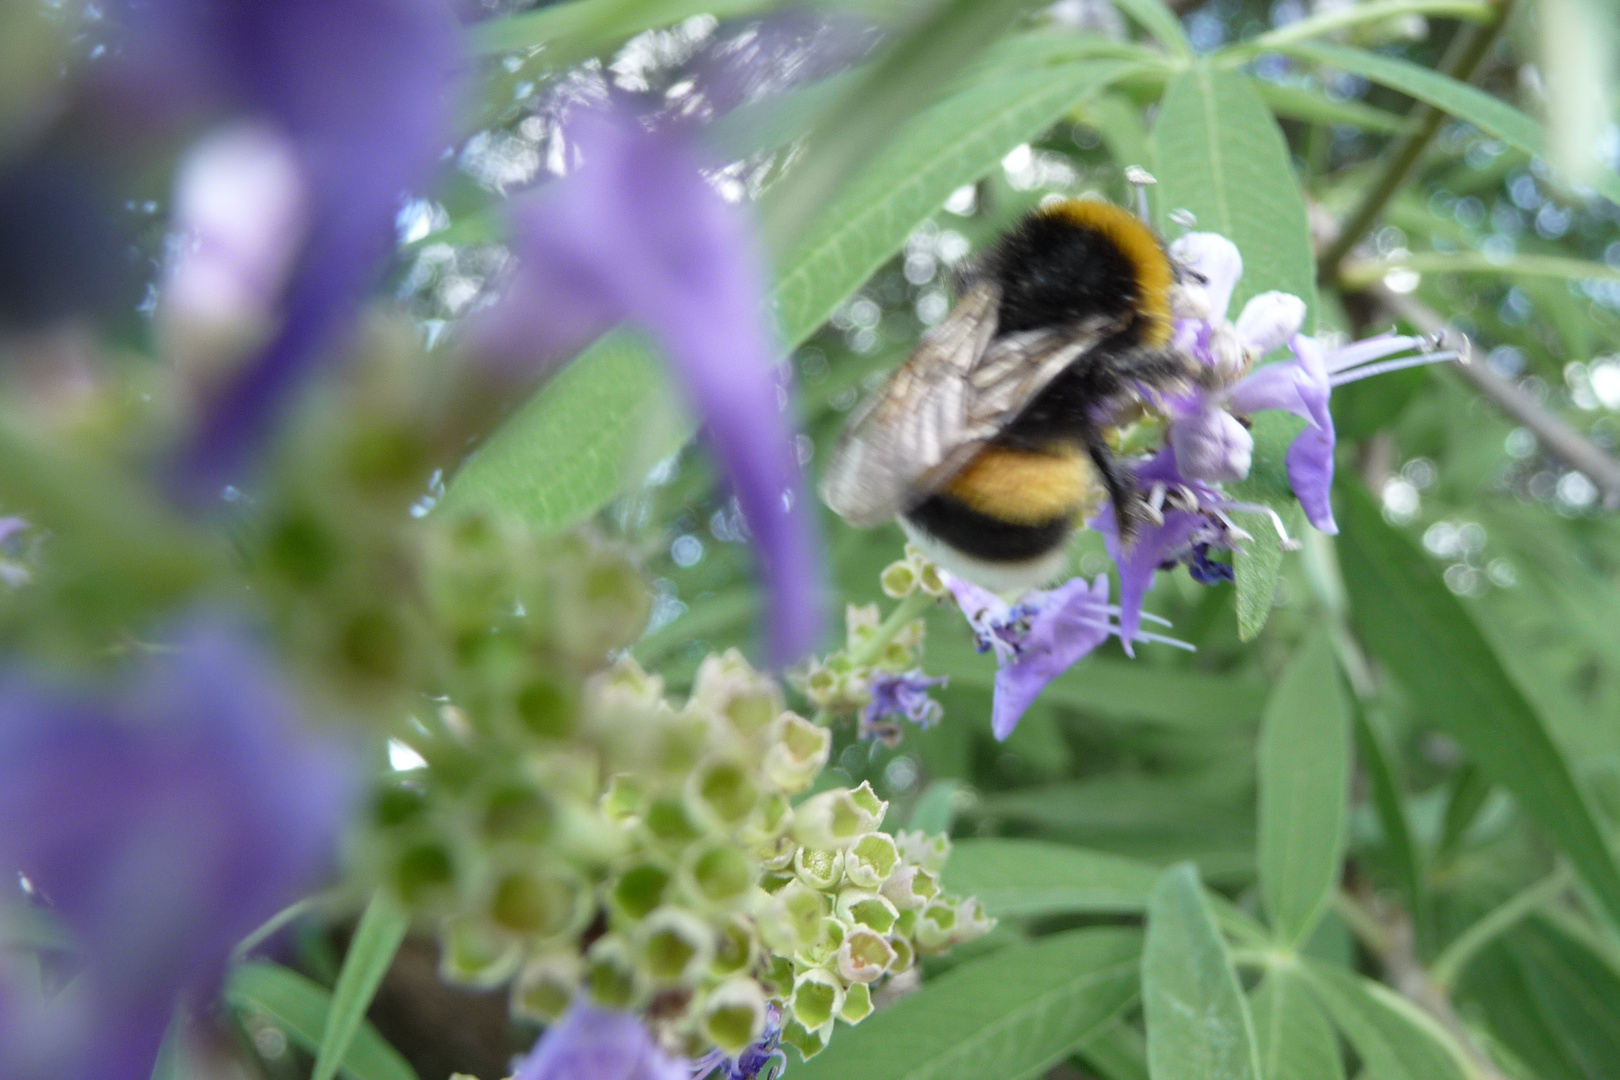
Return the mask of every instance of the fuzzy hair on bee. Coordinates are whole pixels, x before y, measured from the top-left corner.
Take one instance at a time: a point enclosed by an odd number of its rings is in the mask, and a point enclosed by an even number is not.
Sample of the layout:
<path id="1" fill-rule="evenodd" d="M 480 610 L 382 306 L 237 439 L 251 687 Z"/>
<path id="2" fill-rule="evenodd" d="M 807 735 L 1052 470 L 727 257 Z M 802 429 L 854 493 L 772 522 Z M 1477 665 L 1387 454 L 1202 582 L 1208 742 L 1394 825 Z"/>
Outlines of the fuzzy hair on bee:
<path id="1" fill-rule="evenodd" d="M 1044 207 L 1022 220 L 958 277 L 958 302 L 871 399 L 853 415 L 824 472 L 821 491 L 829 507 L 856 526 L 871 526 L 897 516 L 911 540 L 947 570 L 994 590 L 1011 591 L 1046 584 L 1064 572 L 1067 542 L 1079 519 L 1108 497 L 1125 541 L 1149 511 L 1129 472 L 1113 455 L 1104 432 L 1146 399 L 1188 388 L 1198 375 L 1194 361 L 1172 345 L 1171 296 L 1180 274 L 1156 232 L 1128 211 L 1098 199 L 1067 199 Z"/>

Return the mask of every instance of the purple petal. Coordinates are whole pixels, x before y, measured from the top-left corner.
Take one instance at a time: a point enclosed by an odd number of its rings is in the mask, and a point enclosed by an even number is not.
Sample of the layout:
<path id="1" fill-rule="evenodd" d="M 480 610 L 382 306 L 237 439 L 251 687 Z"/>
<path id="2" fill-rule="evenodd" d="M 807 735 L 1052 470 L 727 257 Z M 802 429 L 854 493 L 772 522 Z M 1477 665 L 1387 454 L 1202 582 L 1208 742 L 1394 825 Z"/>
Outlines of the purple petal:
<path id="1" fill-rule="evenodd" d="M 1031 595 L 1025 602 L 1038 604 L 1040 608 L 1034 619 L 1019 659 L 1000 668 L 996 676 L 991 730 L 998 741 L 1008 738 L 1026 711 L 1046 685 L 1100 645 L 1113 631 L 1108 618 L 1108 578 L 1100 574 L 1093 584 L 1078 577 L 1048 593 Z"/>
<path id="2" fill-rule="evenodd" d="M 1140 526 L 1130 546 L 1122 551 L 1111 505 L 1107 507 L 1089 524 L 1103 535 L 1108 553 L 1116 564 L 1120 580 L 1119 629 L 1122 645 L 1127 655 L 1134 656 L 1132 643 L 1140 627 L 1143 600 L 1152 587 L 1157 570 L 1183 549 L 1202 526 L 1198 515 L 1181 511 L 1165 511 L 1163 524 Z M 1156 458 L 1156 462 L 1172 455 L 1173 451 L 1164 451 Z"/>
<path id="3" fill-rule="evenodd" d="M 1241 480 L 1248 475 L 1252 461 L 1253 437 L 1239 421 L 1223 408 L 1206 404 L 1192 415 L 1175 419 L 1169 428 L 1169 442 L 1185 476 L 1211 483 L 1220 483 Z"/>
<path id="4" fill-rule="evenodd" d="M 816 642 L 822 626 L 821 571 L 818 542 L 778 378 L 777 351 L 764 321 L 764 266 L 741 211 L 723 201 L 706 183 L 686 138 L 675 132 L 646 133 L 631 116 L 599 111 L 581 115 L 574 133 L 584 164 L 576 172 L 519 207 L 514 245 L 524 265 L 497 313 L 500 339 L 520 340 L 522 326 L 532 327 L 532 339 L 549 348 L 578 339 L 621 317 L 631 319 L 653 334 L 681 377 L 752 532 L 771 596 L 770 655 L 779 663 L 798 658 Z"/>
<path id="5" fill-rule="evenodd" d="M 656 1045 L 638 1017 L 631 1013 L 602 1009 L 577 1001 L 559 1023 L 548 1029 L 520 1065 L 513 1080 L 690 1080 L 690 1067 L 685 1061 L 668 1056 Z"/>
<path id="6" fill-rule="evenodd" d="M 1236 322 L 1237 335 L 1259 356 L 1263 356 L 1282 345 L 1299 332 L 1304 323 L 1306 308 L 1304 301 L 1297 296 L 1273 290 L 1251 298 L 1245 305 Z"/>
<path id="7" fill-rule="evenodd" d="M 200 624 L 180 640 L 173 655 L 151 661 L 133 686 L 103 697 L 13 674 L 0 689 L 0 866 L 22 871 L 75 933 L 84 962 L 73 992 L 0 1020 L 0 1072 L 10 1080 L 146 1080 L 177 1000 L 189 992 L 207 992 L 221 975 L 229 951 L 242 936 L 299 895 L 324 865 L 354 793 L 352 756 L 302 730 L 296 710 L 273 673 L 251 647 L 221 626 Z"/>
<path id="8" fill-rule="evenodd" d="M 1268 409 L 1282 409 L 1319 425 L 1328 414 L 1328 402 L 1331 391 L 1325 380 L 1317 380 L 1300 360 L 1287 360 L 1267 364 L 1257 369 L 1240 381 L 1232 390 L 1228 399 L 1229 406 L 1234 412 L 1246 415 Z"/>
<path id="9" fill-rule="evenodd" d="M 200 427 L 180 457 L 182 487 L 193 497 L 211 497 L 245 465 L 289 397 L 322 358 L 340 346 L 339 335 L 392 244 L 394 215 L 405 192 L 425 179 L 443 149 L 451 115 L 451 76 L 457 61 L 457 28 L 440 0 L 242 0 L 228 4 L 170 0 L 154 4 L 149 45 L 158 55 L 175 54 L 210 72 L 216 107 L 274 124 L 296 147 L 309 198 L 309 230 L 281 305 L 281 326 L 262 351 L 210 397 Z"/>
<path id="10" fill-rule="evenodd" d="M 1338 530 L 1332 512 L 1330 496 L 1334 472 L 1335 435 L 1331 415 L 1327 415 L 1325 426 L 1309 425 L 1301 432 L 1290 446 L 1286 456 L 1286 466 L 1291 487 L 1311 524 L 1324 534 L 1336 534 Z"/>
<path id="11" fill-rule="evenodd" d="M 1236 246 L 1226 237 L 1212 233 L 1188 233 L 1170 244 L 1170 255 L 1185 268 L 1203 277 L 1205 282 L 1203 287 L 1209 306 L 1208 320 L 1217 323 L 1225 318 L 1232 294 L 1242 274 L 1242 258 Z"/>

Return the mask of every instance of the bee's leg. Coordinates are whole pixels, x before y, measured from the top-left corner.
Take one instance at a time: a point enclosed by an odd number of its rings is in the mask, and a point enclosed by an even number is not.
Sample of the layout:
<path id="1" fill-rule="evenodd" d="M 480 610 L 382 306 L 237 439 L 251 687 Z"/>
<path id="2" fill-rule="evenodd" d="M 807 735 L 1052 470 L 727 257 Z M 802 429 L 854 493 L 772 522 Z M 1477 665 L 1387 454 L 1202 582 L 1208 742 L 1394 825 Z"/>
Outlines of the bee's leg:
<path id="1" fill-rule="evenodd" d="M 1158 388 L 1165 388 L 1196 379 L 1199 374 L 1199 364 L 1178 350 L 1168 349 L 1161 350 L 1144 348 L 1125 352 L 1116 357 L 1107 374 L 1122 388 L 1132 383 Z"/>
<path id="2" fill-rule="evenodd" d="M 1084 430 L 1085 443 L 1090 457 L 1097 468 L 1109 495 L 1121 544 L 1128 544 L 1138 526 L 1146 516 L 1144 503 L 1131 474 L 1114 455 L 1100 430 L 1089 423 Z"/>

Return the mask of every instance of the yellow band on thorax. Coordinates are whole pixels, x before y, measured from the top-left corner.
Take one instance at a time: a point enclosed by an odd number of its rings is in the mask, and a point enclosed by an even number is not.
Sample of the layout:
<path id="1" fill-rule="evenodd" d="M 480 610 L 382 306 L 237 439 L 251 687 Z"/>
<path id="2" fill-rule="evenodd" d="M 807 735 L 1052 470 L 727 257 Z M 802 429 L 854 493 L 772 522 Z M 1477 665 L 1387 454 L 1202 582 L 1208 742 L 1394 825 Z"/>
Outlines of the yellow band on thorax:
<path id="1" fill-rule="evenodd" d="M 1141 293 L 1137 309 L 1143 318 L 1142 343 L 1149 346 L 1162 347 L 1168 343 L 1172 335 L 1170 308 L 1170 290 L 1174 282 L 1174 272 L 1164 247 L 1153 231 L 1132 213 L 1114 204 L 1097 199 L 1067 199 L 1048 208 L 1044 213 L 1060 217 L 1105 236 L 1131 264 Z"/>

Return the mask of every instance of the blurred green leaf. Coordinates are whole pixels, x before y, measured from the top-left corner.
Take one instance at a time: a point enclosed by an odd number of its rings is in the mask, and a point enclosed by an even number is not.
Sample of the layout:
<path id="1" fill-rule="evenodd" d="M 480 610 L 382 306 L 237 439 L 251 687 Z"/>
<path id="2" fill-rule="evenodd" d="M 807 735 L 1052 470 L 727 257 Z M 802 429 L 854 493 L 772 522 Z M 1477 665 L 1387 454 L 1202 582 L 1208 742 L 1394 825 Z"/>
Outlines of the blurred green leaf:
<path id="1" fill-rule="evenodd" d="M 1326 964 L 1306 959 L 1300 969 L 1318 1000 L 1361 1058 L 1370 1080 L 1466 1080 L 1469 1074 L 1458 1051 L 1437 1024 L 1414 1005 L 1382 985 Z"/>
<path id="2" fill-rule="evenodd" d="M 1533 918 L 1521 924 L 1508 938 L 1509 947 L 1521 960 L 1532 992 L 1569 1052 L 1589 1077 L 1597 1078 L 1611 1073 L 1620 1059 L 1620 973 L 1575 938 L 1565 934 L 1545 920 Z"/>
<path id="3" fill-rule="evenodd" d="M 223 994 L 234 1008 L 261 1010 L 297 1044 L 313 1054 L 321 1044 L 331 1008 L 331 995 L 322 987 L 302 975 L 272 963 L 255 961 L 234 966 Z M 368 1022 L 359 1022 L 342 1062 L 342 1074 L 350 1080 L 417 1080 L 415 1072 L 399 1053 L 387 1044 Z"/>
<path id="4" fill-rule="evenodd" d="M 1519 277 L 1539 277 L 1573 281 L 1620 281 L 1620 271 L 1602 262 L 1554 256 L 1526 254 L 1496 259 L 1482 252 L 1460 252 L 1420 252 L 1394 259 L 1347 259 L 1340 273 L 1347 286 L 1362 287 L 1380 281 L 1392 270 L 1404 270 L 1420 273 L 1477 273 Z"/>
<path id="5" fill-rule="evenodd" d="M 1352 99 L 1338 100 L 1327 96 L 1318 89 L 1276 83 L 1253 77 L 1248 83 L 1260 98 L 1276 115 L 1312 123 L 1350 126 L 1360 130 L 1382 134 L 1398 134 L 1411 129 L 1409 118 Z"/>
<path id="6" fill-rule="evenodd" d="M 1136 996 L 1141 937 L 1135 930 L 1091 929 L 1052 935 L 957 967 L 851 1029 L 840 1029 L 825 1052 L 792 1071 L 796 1080 L 972 1080 L 990 1075 L 1002 1080 L 1033 1078 L 1067 1055 L 1126 1006 Z"/>
<path id="7" fill-rule="evenodd" d="M 704 14 L 725 18 L 771 6 L 766 0 L 573 0 L 480 22 L 469 27 L 464 38 L 475 55 L 522 51 L 545 47 L 547 63 L 559 67 L 593 54 L 641 32 Z"/>
<path id="8" fill-rule="evenodd" d="M 1350 721 L 1331 642 L 1325 633 L 1316 633 L 1298 646 L 1266 709 L 1259 750 L 1260 805 L 1259 814 L 1259 861 L 1262 892 L 1278 942 L 1293 948 L 1305 940 L 1326 908 L 1339 879 L 1347 816 L 1350 766 Z"/>
<path id="9" fill-rule="evenodd" d="M 1162 0 L 1115 0 L 1116 7 L 1146 30 L 1173 56 L 1189 61 L 1195 52 L 1182 27 L 1180 19 Z"/>
<path id="10" fill-rule="evenodd" d="M 1122 1020 L 1116 1019 L 1107 1023 L 1081 1044 L 1076 1054 L 1103 1080 L 1149 1080 L 1145 1042 L 1140 1034 Z"/>
<path id="11" fill-rule="evenodd" d="M 373 897 L 363 914 L 349 945 L 325 1018 L 311 1080 L 332 1080 L 362 1025 L 367 1011 L 409 927 L 408 915 L 391 896 L 379 891 Z"/>
<path id="12" fill-rule="evenodd" d="M 1220 233 L 1235 242 L 1243 257 L 1244 274 L 1233 296 L 1232 317 L 1250 296 L 1276 289 L 1302 297 L 1308 306 L 1306 333 L 1314 328 L 1317 303 L 1314 258 L 1303 198 L 1294 176 L 1291 155 L 1271 113 L 1244 77 L 1203 63 L 1179 75 L 1167 86 L 1153 136 L 1161 226 L 1169 230 L 1168 213 L 1183 208 L 1196 214 L 1199 229 Z M 1269 618 L 1281 556 L 1278 536 L 1261 515 L 1252 514 L 1238 520 L 1254 537 L 1235 558 L 1239 633 L 1243 640 L 1253 639 Z M 1299 422 L 1282 414 L 1262 413 L 1255 425 L 1255 456 L 1249 479 L 1232 486 L 1233 496 L 1291 514 L 1295 507 L 1283 467 L 1283 455 Z"/>
<path id="13" fill-rule="evenodd" d="M 1405 898 L 1407 907 L 1419 927 L 1424 925 L 1427 908 L 1424 886 L 1424 870 L 1419 851 L 1413 839 L 1404 799 L 1403 787 L 1395 766 L 1395 758 L 1382 733 L 1367 715 L 1364 706 L 1355 710 L 1355 731 L 1360 760 L 1371 786 L 1372 804 L 1380 825 L 1387 854 Z"/>
<path id="14" fill-rule="evenodd" d="M 957 840 L 943 874 L 947 887 L 956 892 L 976 896 L 993 916 L 1004 917 L 1081 913 L 1122 914 L 1145 911 L 1161 870 L 1150 864 L 1105 853 L 1037 840 L 1004 838 Z M 1208 897 L 1218 920 L 1229 933 L 1252 942 L 1264 941 L 1266 932 L 1245 913 L 1218 895 Z"/>
<path id="15" fill-rule="evenodd" d="M 908 819 L 906 828 L 932 834 L 949 832 L 954 819 L 954 800 L 962 785 L 953 779 L 940 779 L 931 782 L 919 798 Z"/>
<path id="16" fill-rule="evenodd" d="M 1181 864 L 1163 872 L 1150 894 L 1142 971 L 1142 993 L 1146 1023 L 1150 1072 L 1154 1080 L 1262 1080 L 1254 1030 L 1246 1000 L 1192 865 Z"/>
<path id="17" fill-rule="evenodd" d="M 151 1080 L 192 1080 L 193 1074 L 185 1048 L 184 1028 L 185 1024 L 183 1011 L 178 1011 L 165 1033 L 151 1076 Z"/>
<path id="18" fill-rule="evenodd" d="M 1298 43 L 1282 45 L 1278 51 L 1356 74 L 1413 97 L 1503 140 L 1533 156 L 1546 155 L 1545 139 L 1537 122 L 1509 104 L 1477 88 L 1430 69 L 1397 58 L 1341 46 L 1316 43 Z M 1589 179 L 1592 187 L 1610 201 L 1620 201 L 1620 176 L 1605 168 Z"/>
<path id="19" fill-rule="evenodd" d="M 1262 982 L 1251 997 L 1251 1007 L 1262 1069 L 1262 1080 L 1343 1080 L 1344 1069 L 1334 1030 L 1322 1012 L 1297 968 L 1291 965 L 1281 964 L 1269 968 Z"/>
<path id="20" fill-rule="evenodd" d="M 784 340 L 790 348 L 801 342 L 900 248 L 913 230 L 938 210 L 952 192 L 996 167 L 1009 151 L 1041 133 L 1088 96 L 1142 66 L 1120 60 L 1096 60 L 1008 75 L 971 86 L 933 107 L 902 129 L 837 195 L 784 258 L 775 293 Z"/>
<path id="21" fill-rule="evenodd" d="M 1384 522 L 1376 503 L 1357 482 L 1340 484 L 1343 529 L 1339 549 L 1354 620 L 1370 651 L 1398 677 L 1423 717 L 1443 727 L 1489 775 L 1515 795 L 1523 809 L 1556 840 L 1615 920 L 1620 922 L 1620 869 L 1565 759 L 1526 697 L 1503 669 L 1489 643 L 1420 549 Z"/>

